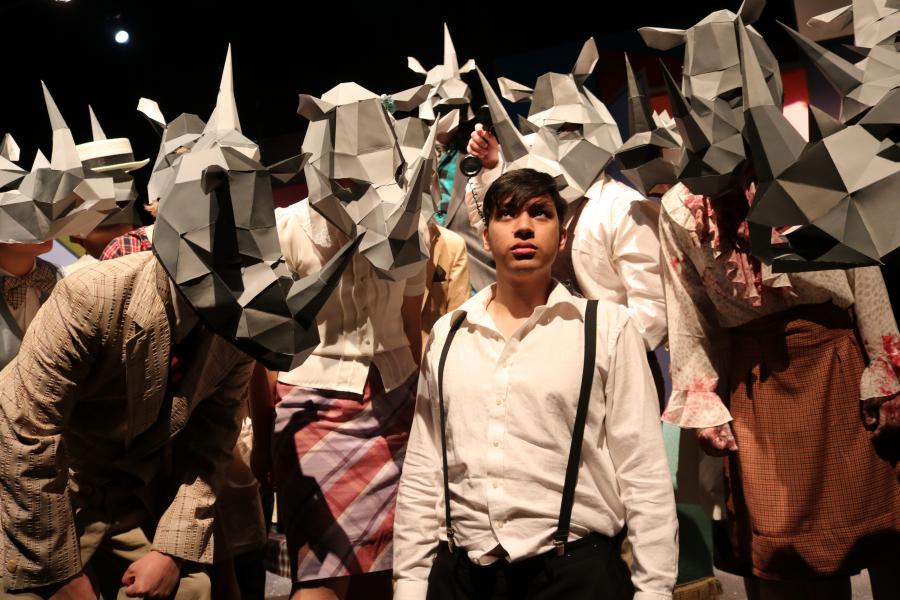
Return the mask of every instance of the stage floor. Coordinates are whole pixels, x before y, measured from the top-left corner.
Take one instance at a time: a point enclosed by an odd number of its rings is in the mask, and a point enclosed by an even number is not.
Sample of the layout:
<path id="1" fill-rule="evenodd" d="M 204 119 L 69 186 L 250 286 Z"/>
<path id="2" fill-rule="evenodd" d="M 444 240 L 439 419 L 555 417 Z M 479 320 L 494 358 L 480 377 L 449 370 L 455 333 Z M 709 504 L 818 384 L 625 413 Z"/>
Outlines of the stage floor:
<path id="1" fill-rule="evenodd" d="M 723 593 L 719 600 L 746 600 L 747 596 L 744 592 L 743 585 L 740 577 L 717 571 L 716 574 L 723 586 Z M 290 580 L 272 574 L 268 574 L 266 594 L 267 600 L 288 600 L 290 591 Z M 865 572 L 852 578 L 853 600 L 873 600 L 867 575 Z"/>

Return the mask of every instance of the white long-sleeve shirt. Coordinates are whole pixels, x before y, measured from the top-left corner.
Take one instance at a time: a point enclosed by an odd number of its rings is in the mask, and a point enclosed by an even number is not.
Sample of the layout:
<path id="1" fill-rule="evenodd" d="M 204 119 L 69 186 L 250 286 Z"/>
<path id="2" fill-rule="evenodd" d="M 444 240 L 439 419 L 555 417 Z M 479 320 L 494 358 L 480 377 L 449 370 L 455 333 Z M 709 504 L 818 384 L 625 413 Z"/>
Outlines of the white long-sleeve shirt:
<path id="1" fill-rule="evenodd" d="M 401 479 L 394 531 L 395 600 L 424 600 L 427 580 L 439 540 L 446 540 L 437 387 L 437 364 L 452 320 L 461 309 L 468 315 L 452 344 L 445 367 L 444 396 L 446 403 L 451 511 L 457 542 L 474 562 L 485 564 L 497 558 L 485 555 L 501 546 L 512 562 L 550 551 L 557 524 L 583 365 L 583 323 L 586 300 L 574 296 L 558 283 L 547 301 L 506 341 L 485 309 L 493 294 L 492 285 L 437 322 L 430 338 L 419 382 L 417 407 Z M 668 600 L 676 581 L 678 547 L 674 498 L 661 433 L 657 398 L 641 338 L 624 308 L 605 301 L 599 303 L 596 365 L 571 524 L 571 541 L 596 532 L 612 537 L 626 525 L 635 556 L 631 575 L 637 591 L 636 600 Z"/>
<path id="2" fill-rule="evenodd" d="M 316 315 L 320 340 L 319 344 L 302 364 L 290 371 L 278 373 L 278 381 L 292 385 L 311 388 L 347 391 L 362 394 L 372 363 L 379 371 L 385 390 L 389 391 L 401 385 L 415 373 L 416 367 L 403 326 L 401 308 L 405 297 L 422 295 L 425 288 L 425 265 L 411 278 L 397 282 L 379 277 L 365 257 L 356 251 L 341 277 L 335 290 Z M 305 276 L 320 270 L 339 250 L 348 239 L 308 205 L 307 199 L 287 207 L 276 209 L 275 214 L 280 244 L 287 265 L 295 273 Z"/>
<path id="3" fill-rule="evenodd" d="M 647 351 L 653 350 L 665 340 L 667 331 L 665 298 L 660 265 L 661 252 L 657 226 L 659 214 L 658 205 L 646 199 L 635 189 L 604 175 L 586 191 L 586 204 L 578 221 L 572 242 L 572 263 L 579 287 L 587 298 L 605 300 L 622 305 L 629 314 L 642 337 Z M 502 161 L 495 169 L 484 170 L 471 181 L 480 202 L 492 182 L 503 173 Z M 471 189 L 467 191 L 466 200 L 471 222 L 479 230 L 483 225 L 474 207 Z"/>

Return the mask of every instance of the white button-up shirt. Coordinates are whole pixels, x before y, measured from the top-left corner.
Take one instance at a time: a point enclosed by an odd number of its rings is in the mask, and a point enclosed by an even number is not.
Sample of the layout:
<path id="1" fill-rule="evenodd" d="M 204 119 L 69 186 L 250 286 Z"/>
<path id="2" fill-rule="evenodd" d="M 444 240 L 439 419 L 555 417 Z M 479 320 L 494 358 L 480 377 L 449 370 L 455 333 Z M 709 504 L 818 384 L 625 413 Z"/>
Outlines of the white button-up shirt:
<path id="1" fill-rule="evenodd" d="M 579 287 L 586 298 L 604 300 L 623 305 L 642 337 L 647 351 L 653 350 L 665 340 L 667 331 L 666 310 L 660 263 L 661 250 L 658 233 L 659 206 L 632 188 L 605 175 L 586 191 L 587 202 L 576 225 L 572 247 L 572 263 Z M 466 198 L 471 224 L 479 230 L 484 227 L 474 206 L 472 187 L 481 202 L 488 188 L 503 172 L 502 159 L 496 168 L 483 171 L 472 180 Z"/>
<path id="2" fill-rule="evenodd" d="M 386 392 L 398 387 L 417 371 L 403 325 L 401 310 L 404 297 L 423 295 L 425 287 L 425 263 L 417 276 L 398 282 L 378 277 L 368 260 L 356 252 L 342 275 L 335 290 L 325 303 L 316 318 L 320 342 L 307 361 L 291 371 L 278 374 L 278 381 L 302 387 L 363 393 L 370 366 L 373 362 L 378 369 Z M 281 248 L 289 268 L 301 276 L 317 272 L 349 240 L 310 207 L 307 199 L 285 208 L 276 209 L 276 221 Z"/>
<path id="3" fill-rule="evenodd" d="M 666 308 L 660 265 L 661 252 L 658 232 L 659 205 L 647 199 L 632 188 L 605 175 L 586 191 L 587 202 L 579 218 L 572 243 L 572 262 L 579 287 L 587 298 L 605 300 L 622 305 L 631 317 L 645 343 L 646 350 L 653 350 L 665 340 L 667 331 Z"/>
<path id="4" fill-rule="evenodd" d="M 445 365 L 444 389 L 447 423 L 451 512 L 457 542 L 475 563 L 486 564 L 495 559 L 497 546 L 505 550 L 507 560 L 516 561 L 550 551 L 557 524 L 583 365 L 583 323 L 586 300 L 573 296 L 558 283 L 547 301 L 507 341 L 485 309 L 493 294 L 492 285 L 437 322 L 430 338 L 419 382 L 416 413 L 402 474 L 394 529 L 396 600 L 424 599 L 438 540 L 446 540 L 437 386 L 438 362 L 453 316 L 464 310 L 468 315 L 454 340 Z M 639 599 L 669 599 L 675 584 L 678 552 L 674 495 L 662 439 L 656 392 L 647 363 L 644 344 L 625 309 L 613 303 L 599 303 L 596 365 L 571 524 L 571 541 L 596 532 L 612 537 L 626 525 L 635 556 L 631 574 Z"/>

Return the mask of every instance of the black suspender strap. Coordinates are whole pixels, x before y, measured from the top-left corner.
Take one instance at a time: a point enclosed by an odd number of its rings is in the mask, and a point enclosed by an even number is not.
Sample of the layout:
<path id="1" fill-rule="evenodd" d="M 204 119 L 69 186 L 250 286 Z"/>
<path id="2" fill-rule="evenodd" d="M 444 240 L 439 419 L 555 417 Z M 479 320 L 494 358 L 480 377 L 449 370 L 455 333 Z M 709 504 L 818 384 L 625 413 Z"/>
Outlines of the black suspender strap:
<path id="1" fill-rule="evenodd" d="M 595 368 L 597 319 L 598 300 L 589 300 L 585 310 L 584 333 L 584 361 L 581 385 L 565 479 L 557 531 L 553 537 L 553 544 L 558 555 L 564 555 L 569 535 L 571 515 L 578 476 L 582 445 Z"/>
<path id="2" fill-rule="evenodd" d="M 445 364 L 450 346 L 455 336 L 467 314 L 465 311 L 461 311 L 451 322 L 451 326 L 444 343 L 439 361 L 437 378 L 440 418 L 444 496 L 446 529 L 449 549 L 452 554 L 455 547 L 455 533 L 452 527 L 450 508 L 450 500 L 447 445 L 446 436 L 446 414 L 443 393 L 443 377 Z"/>

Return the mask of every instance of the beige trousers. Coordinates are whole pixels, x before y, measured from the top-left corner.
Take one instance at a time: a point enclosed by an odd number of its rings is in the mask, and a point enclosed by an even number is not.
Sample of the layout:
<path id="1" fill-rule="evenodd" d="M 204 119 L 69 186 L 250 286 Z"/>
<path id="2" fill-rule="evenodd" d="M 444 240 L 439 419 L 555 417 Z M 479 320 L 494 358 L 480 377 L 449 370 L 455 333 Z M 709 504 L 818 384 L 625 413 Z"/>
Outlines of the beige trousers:
<path id="1" fill-rule="evenodd" d="M 152 551 L 152 544 L 138 524 L 140 518 L 121 520 L 113 524 L 98 511 L 87 508 L 78 511 L 75 518 L 77 527 L 81 533 L 79 540 L 82 563 L 98 595 L 102 594 L 104 600 L 128 600 L 120 579 L 130 564 Z M 211 600 L 210 581 L 202 566 L 194 563 L 184 563 L 181 580 L 172 600 Z M 42 600 L 40 595 L 28 592 L 13 593 L 0 590 L 0 597 L 18 600 Z"/>

